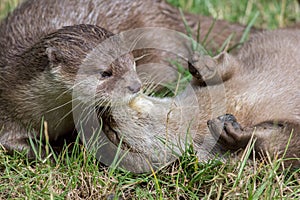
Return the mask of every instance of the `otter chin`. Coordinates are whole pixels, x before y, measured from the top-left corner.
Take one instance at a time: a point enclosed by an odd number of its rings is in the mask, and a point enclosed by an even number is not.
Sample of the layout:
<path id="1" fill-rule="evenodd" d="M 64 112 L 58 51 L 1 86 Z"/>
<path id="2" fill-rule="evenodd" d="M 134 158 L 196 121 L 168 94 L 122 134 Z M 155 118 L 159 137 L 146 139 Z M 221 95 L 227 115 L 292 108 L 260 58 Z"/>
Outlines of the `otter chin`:
<path id="1" fill-rule="evenodd" d="M 117 127 L 117 125 L 112 116 L 109 115 L 105 116 L 105 114 L 102 118 L 103 126 L 102 125 L 102 130 L 109 140 L 111 142 L 112 142 L 117 148 L 119 145 L 122 150 L 134 152 L 134 147 L 131 147 L 121 138 L 122 136 Z"/>

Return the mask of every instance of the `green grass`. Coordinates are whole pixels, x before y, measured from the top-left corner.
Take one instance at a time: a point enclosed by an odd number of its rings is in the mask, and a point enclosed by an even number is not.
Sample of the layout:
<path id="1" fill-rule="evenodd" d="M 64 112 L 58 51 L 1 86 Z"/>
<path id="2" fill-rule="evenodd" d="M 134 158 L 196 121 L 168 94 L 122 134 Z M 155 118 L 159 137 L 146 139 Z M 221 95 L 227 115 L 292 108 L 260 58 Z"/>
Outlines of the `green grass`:
<path id="1" fill-rule="evenodd" d="M 255 27 L 272 29 L 280 27 L 285 27 L 294 23 L 300 20 L 300 8 L 296 0 L 274 0 L 270 1 L 266 0 L 227 0 L 223 1 L 217 0 L 167 0 L 171 3 L 188 11 L 214 17 L 218 19 L 224 19 L 228 21 L 234 22 L 238 22 L 244 24 L 249 23 L 255 14 L 259 13 L 260 17 L 255 21 Z"/>
<path id="2" fill-rule="evenodd" d="M 1 0 L 0 3 L 0 19 L 4 18 L 7 14 L 9 12 L 13 10 L 20 1 L 21 0 Z"/>
<path id="3" fill-rule="evenodd" d="M 64 149 L 73 153 L 62 153 L 55 163 L 41 160 L 29 162 L 23 154 L 17 154 L 10 156 L 0 149 L 0 199 L 105 199 L 113 196 L 128 199 L 297 199 L 300 195 L 300 180 L 299 171 L 287 170 L 280 171 L 282 162 L 280 158 L 254 162 L 248 161 L 247 156 L 236 157 L 225 163 L 213 159 L 207 163 L 199 163 L 192 149 L 188 149 L 182 157 L 173 164 L 154 173 L 136 175 L 129 172 L 101 166 L 96 159 L 90 156 L 81 145 L 75 144 L 71 147 Z M 258 12 L 260 16 L 255 22 L 256 27 L 272 29 L 289 25 L 299 20 L 299 7 L 296 2 L 291 0 L 273 1 L 245 1 L 235 0 L 221 1 L 213 0 L 209 1 L 199 0 L 168 0 L 173 4 L 181 7 L 185 10 L 214 16 L 218 18 L 245 24 L 249 23 L 253 16 Z M 4 17 L 16 4 L 17 0 L 0 0 L 0 18 Z"/>
<path id="4" fill-rule="evenodd" d="M 176 6 L 181 8 L 186 11 L 197 13 L 199 13 L 203 15 L 212 16 L 218 19 L 224 19 L 233 22 L 238 22 L 244 24 L 248 24 L 256 13 L 259 13 L 259 18 L 255 21 L 255 26 L 261 28 L 265 28 L 272 29 L 280 27 L 285 27 L 294 23 L 300 20 L 300 8 L 296 0 L 271 0 L 273 1 L 265 0 L 227 0 L 223 1 L 217 0 L 166 0 Z M 21 0 L 0 0 L 0 19 L 6 16 L 8 12 L 12 10 Z"/>
<path id="5" fill-rule="evenodd" d="M 61 154 L 56 163 L 52 165 L 48 162 L 34 161 L 29 163 L 24 155 L 20 154 L 10 156 L 0 151 L 0 197 L 7 199 L 23 198 L 36 199 L 50 199 L 81 198 L 104 199 L 110 196 L 121 197 L 128 199 L 202 199 L 257 199 L 284 198 L 288 199 L 295 198 L 300 194 L 299 177 L 299 171 L 279 171 L 281 164 L 281 159 L 270 161 L 270 164 L 259 162 L 251 162 L 247 161 L 247 156 L 224 163 L 217 160 L 212 160 L 207 163 L 198 163 L 197 158 L 192 149 L 188 149 L 186 153 L 174 164 L 154 173 L 136 175 L 125 171 L 104 167 L 99 164 L 96 159 L 92 157 L 86 152 L 82 146 L 76 144 L 72 154 Z"/>

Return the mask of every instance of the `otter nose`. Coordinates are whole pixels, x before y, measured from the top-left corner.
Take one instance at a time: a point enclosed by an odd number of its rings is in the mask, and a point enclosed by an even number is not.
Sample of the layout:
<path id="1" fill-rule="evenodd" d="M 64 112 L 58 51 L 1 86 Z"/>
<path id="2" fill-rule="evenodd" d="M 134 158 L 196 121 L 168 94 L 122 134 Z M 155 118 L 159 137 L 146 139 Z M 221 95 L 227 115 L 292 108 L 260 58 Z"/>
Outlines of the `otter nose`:
<path id="1" fill-rule="evenodd" d="M 133 93 L 136 93 L 140 91 L 141 89 L 141 83 L 139 82 L 134 82 L 134 83 L 126 87 Z"/>

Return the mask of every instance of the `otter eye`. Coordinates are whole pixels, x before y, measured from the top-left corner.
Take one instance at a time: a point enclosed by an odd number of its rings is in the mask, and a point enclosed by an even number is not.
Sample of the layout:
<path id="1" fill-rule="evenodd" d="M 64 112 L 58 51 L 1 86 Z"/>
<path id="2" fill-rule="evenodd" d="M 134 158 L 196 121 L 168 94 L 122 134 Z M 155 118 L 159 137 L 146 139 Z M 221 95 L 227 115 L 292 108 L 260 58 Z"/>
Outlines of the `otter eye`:
<path id="1" fill-rule="evenodd" d="M 112 76 L 112 72 L 110 71 L 102 71 L 104 72 L 100 72 L 100 73 L 103 78 L 107 78 Z"/>

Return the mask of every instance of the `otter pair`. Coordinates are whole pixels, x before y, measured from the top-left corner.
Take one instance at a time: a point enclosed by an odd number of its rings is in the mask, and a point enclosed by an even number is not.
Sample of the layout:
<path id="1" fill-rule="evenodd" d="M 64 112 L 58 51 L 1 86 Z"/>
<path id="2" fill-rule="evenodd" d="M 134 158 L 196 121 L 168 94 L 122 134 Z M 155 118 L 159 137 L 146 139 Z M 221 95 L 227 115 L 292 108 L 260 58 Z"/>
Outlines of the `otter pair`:
<path id="1" fill-rule="evenodd" d="M 99 45 L 112 34 L 94 25 L 78 25 L 62 28 L 63 26 L 83 23 L 100 25 L 116 32 L 132 28 L 147 26 L 162 26 L 182 31 L 183 26 L 178 18 L 178 12 L 163 1 L 127 1 L 114 6 L 117 1 L 104 2 L 99 0 L 89 1 L 82 0 L 77 2 L 63 1 L 28 0 L 21 5 L 0 24 L 0 48 L 8 50 L 0 52 L 1 79 L 0 84 L 0 124 L 3 128 L 0 137 L 0 143 L 9 150 L 29 150 L 29 155 L 33 154 L 27 139 L 38 137 L 41 118 L 48 122 L 48 132 L 50 141 L 55 141 L 58 137 L 71 133 L 75 128 L 73 111 L 81 108 L 84 114 L 91 114 L 88 106 L 99 109 L 99 113 L 104 113 L 104 129 L 110 140 L 116 144 L 122 139 L 124 149 L 129 149 L 130 154 L 124 158 L 123 166 L 138 172 L 150 169 L 148 165 L 158 166 L 173 159 L 187 143 L 194 145 L 200 160 L 206 160 L 229 149 L 235 150 L 244 147 L 253 131 L 257 140 L 256 145 L 257 150 L 282 153 L 291 133 L 293 133 L 291 143 L 286 155 L 290 157 L 298 157 L 299 107 L 299 59 L 297 55 L 299 48 L 299 31 L 275 31 L 256 36 L 241 49 L 236 57 L 224 53 L 214 59 L 207 57 L 198 59 L 196 54 L 191 62 L 190 70 L 195 80 L 191 86 L 192 90 L 187 89 L 175 98 L 156 98 L 138 94 L 141 84 L 135 70 L 133 57 L 121 48 L 122 56 L 116 59 L 113 52 L 121 43 L 114 39 L 106 46 Z M 231 31 L 236 29 L 241 36 L 243 27 L 238 25 L 231 25 L 223 21 L 217 21 L 216 27 L 230 27 L 230 31 L 220 35 L 225 37 Z M 212 19 L 188 15 L 187 19 L 193 27 L 199 18 L 207 22 Z M 121 12 L 135 13 L 126 18 L 118 15 L 109 16 L 109 13 L 123 13 Z M 215 76 L 205 68 L 216 70 L 221 76 Z M 80 95 L 73 96 L 75 86 Z M 30 135 L 27 130 L 28 124 L 32 125 Z M 85 104 L 73 104 L 75 100 Z M 215 36 L 222 30 L 215 30 Z M 235 115 L 224 115 L 226 112 Z M 168 73 L 162 69 L 162 74 Z M 297 166 L 297 161 L 291 162 Z M 107 13 L 108 8 L 113 10 Z"/>
<path id="2" fill-rule="evenodd" d="M 0 143 L 9 150 L 29 150 L 29 156 L 33 153 L 27 140 L 31 138 L 39 139 L 42 117 L 48 124 L 49 141 L 55 141 L 58 137 L 71 134 L 75 127 L 72 111 L 76 108 L 74 101 L 80 100 L 100 109 L 99 113 L 103 112 L 103 107 L 107 109 L 107 105 L 127 103 L 135 96 L 141 86 L 138 76 L 136 75 L 133 57 L 125 51 L 117 60 L 111 54 L 120 43 L 112 38 L 111 42 L 118 45 L 98 46 L 113 34 L 97 26 L 103 27 L 115 33 L 130 29 L 145 27 L 163 27 L 179 31 L 185 30 L 178 10 L 163 1 L 148 1 L 130 0 L 123 1 L 83 0 L 78 1 L 56 0 L 51 1 L 45 0 L 26 0 L 21 4 L 1 22 L 0 27 L 0 77 L 0 125 L 2 129 L 0 137 Z M 217 20 L 207 41 L 215 40 L 217 44 L 222 43 L 232 32 L 236 32 L 235 42 L 239 40 L 243 33 L 244 27 L 240 25 Z M 186 13 L 186 19 L 196 33 L 200 19 L 201 30 L 208 32 L 214 20 L 210 18 Z M 73 98 L 73 90 L 75 86 L 84 95 Z M 156 56 L 146 57 L 152 61 Z M 83 111 L 88 111 L 88 108 L 83 108 Z M 79 24 L 92 24 L 90 25 L 77 25 Z M 121 52 L 125 49 L 119 48 Z M 76 104 L 79 109 L 81 105 Z"/>

